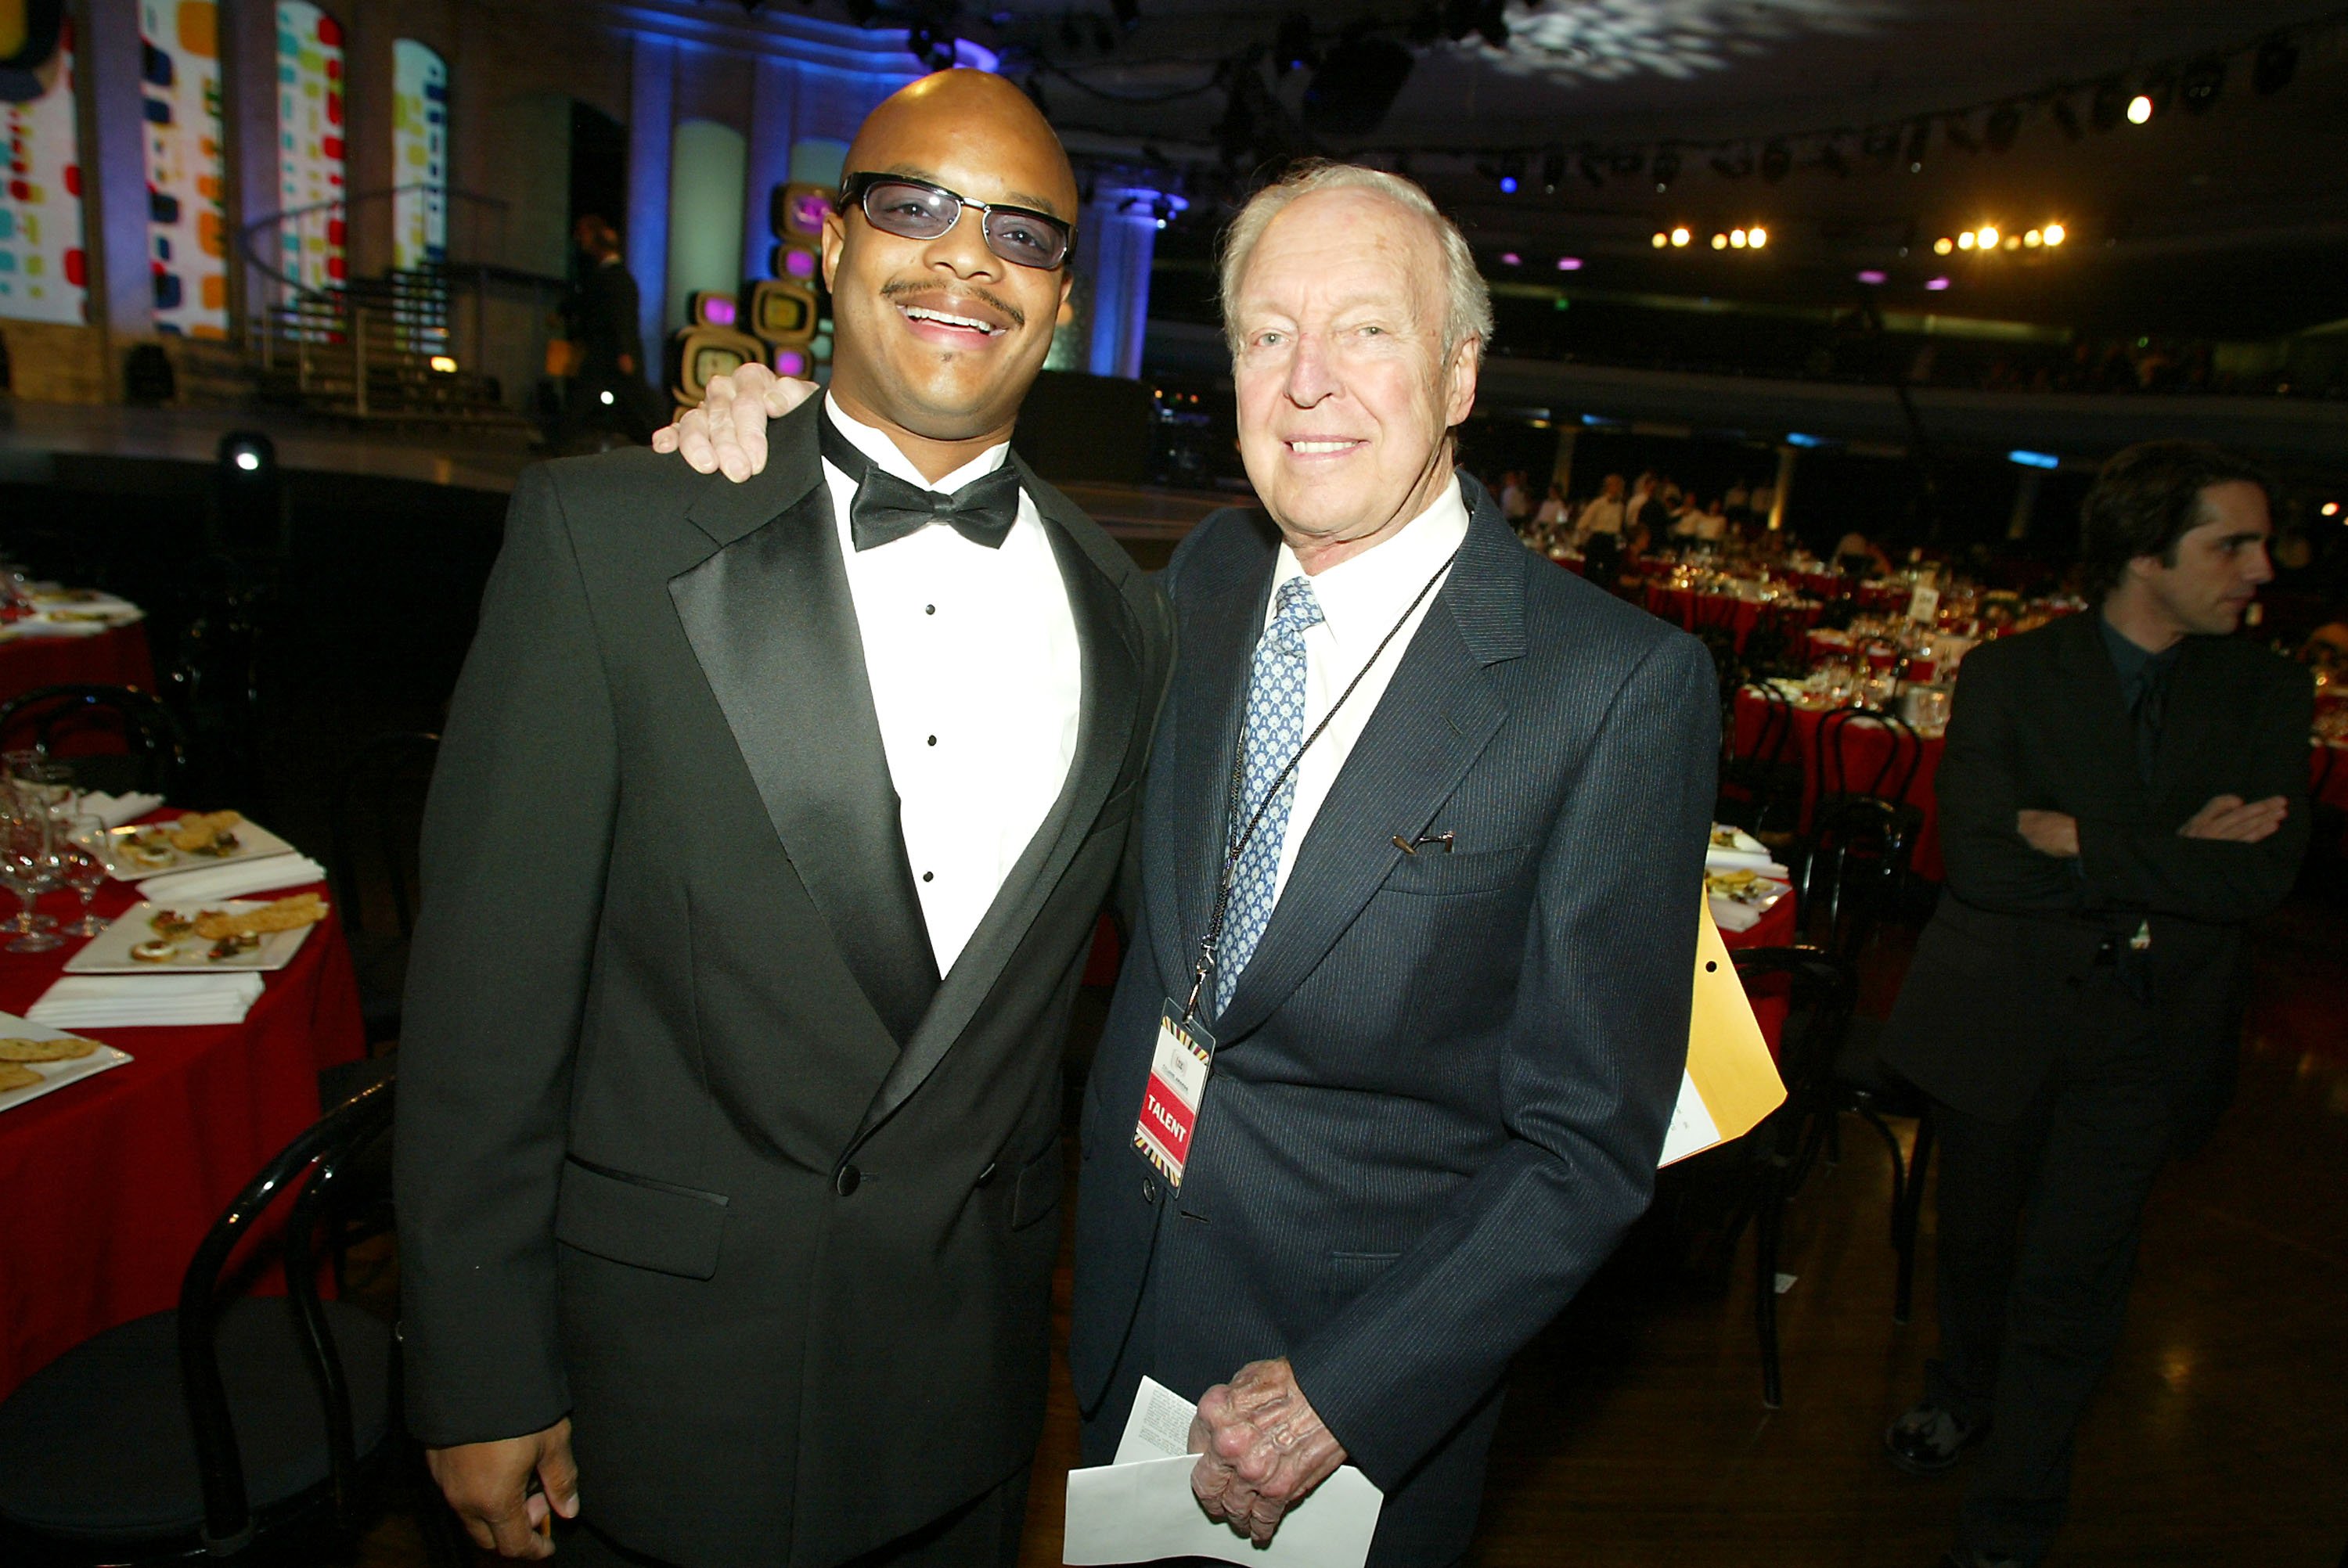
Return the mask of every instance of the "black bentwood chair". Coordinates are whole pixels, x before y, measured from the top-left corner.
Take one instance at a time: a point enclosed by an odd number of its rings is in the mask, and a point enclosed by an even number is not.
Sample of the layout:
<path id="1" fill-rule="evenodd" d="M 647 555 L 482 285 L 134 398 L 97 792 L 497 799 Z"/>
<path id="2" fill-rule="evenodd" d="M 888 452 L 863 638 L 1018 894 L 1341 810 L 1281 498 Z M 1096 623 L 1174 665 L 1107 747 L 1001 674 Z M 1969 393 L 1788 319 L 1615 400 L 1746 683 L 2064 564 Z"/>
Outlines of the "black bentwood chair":
<path id="1" fill-rule="evenodd" d="M 133 688 L 101 684 L 61 684 L 36 688 L 0 702 L 0 746 L 33 746 L 70 765 L 78 786 L 118 794 L 137 790 L 170 795 L 182 784 L 188 764 L 188 742 L 182 727 L 160 699 Z M 82 750 L 92 739 L 122 747 L 119 752 Z"/>
<path id="2" fill-rule="evenodd" d="M 319 1562 L 356 1540 L 378 1470 L 399 1450 L 395 1346 L 389 1326 L 350 1303 L 320 1299 L 316 1237 L 342 1197 L 345 1168 L 391 1125 L 395 1085 L 385 1081 L 329 1113 L 291 1143 L 237 1196 L 206 1235 L 184 1273 L 179 1307 L 108 1329 L 36 1372 L 0 1406 L 0 1562 L 93 1563 L 193 1556 L 238 1557 L 276 1547 L 293 1561 Z M 221 1275 L 234 1247 L 291 1191 L 283 1246 L 284 1298 L 222 1296 Z"/>

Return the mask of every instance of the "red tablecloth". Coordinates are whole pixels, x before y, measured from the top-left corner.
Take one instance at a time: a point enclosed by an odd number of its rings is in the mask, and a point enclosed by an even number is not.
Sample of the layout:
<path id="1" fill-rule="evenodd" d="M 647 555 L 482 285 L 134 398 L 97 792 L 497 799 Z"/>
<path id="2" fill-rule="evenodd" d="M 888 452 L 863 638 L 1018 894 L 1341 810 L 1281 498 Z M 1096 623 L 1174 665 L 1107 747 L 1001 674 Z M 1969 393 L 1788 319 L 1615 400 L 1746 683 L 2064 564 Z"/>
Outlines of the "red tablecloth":
<path id="1" fill-rule="evenodd" d="M 1806 629 L 1817 621 L 1822 606 L 1779 601 L 1767 603 L 1742 599 L 1733 595 L 1650 583 L 1644 590 L 1647 610 L 1692 632 L 1718 627 L 1733 632 L 1735 649 L 1742 654 L 1753 631 L 1767 618 L 1788 626 Z"/>
<path id="2" fill-rule="evenodd" d="M 1933 881 L 1943 880 L 1944 871 L 1937 832 L 1937 803 L 1932 784 L 1945 743 L 1941 736 L 1923 737 L 1922 755 L 1903 800 L 1921 813 L 1921 824 L 1910 862 L 1916 874 Z M 1883 727 L 1849 723 L 1839 731 L 1844 777 L 1854 784 L 1863 784 L 1881 763 L 1892 743 Z M 1804 779 L 1801 826 L 1806 832 L 1819 787 L 1818 728 L 1824 712 L 1797 706 L 1793 709 L 1790 743 L 1802 764 Z M 1751 755 L 1759 742 L 1766 703 L 1747 690 L 1737 694 L 1735 751 L 1739 756 Z"/>
<path id="3" fill-rule="evenodd" d="M 1722 928 L 1723 944 L 1732 950 L 1789 946 L 1800 941 L 1796 897 L 1789 891 L 1766 911 L 1754 927 L 1739 933 Z M 1748 986 L 1748 996 L 1773 1060 L 1779 1055 L 1784 1025 L 1789 1011 L 1789 998 L 1780 977 L 1772 977 L 1781 983 L 1765 984 L 1757 989 Z"/>
<path id="4" fill-rule="evenodd" d="M 91 1036 L 129 1052 L 134 1061 L 0 1114 L 0 1399 L 53 1358 L 104 1329 L 175 1305 L 181 1275 L 199 1241 L 234 1194 L 319 1113 L 315 1071 L 365 1054 L 365 1036 L 350 957 L 336 917 L 330 915 L 239 1025 L 91 1030 Z M 80 943 L 70 937 L 63 948 L 38 955 L 0 954 L 0 1009 L 21 1016 L 46 989 Z M 129 886 L 108 882 L 95 904 L 102 917 L 136 901 Z M 78 918 L 78 898 L 68 893 L 45 897 L 40 907 L 64 920 Z"/>
<path id="5" fill-rule="evenodd" d="M 21 637 L 0 642 L 0 702 L 43 686 L 71 683 L 96 683 L 134 687 L 151 693 L 158 688 L 144 623 L 134 622 L 85 637 Z"/>

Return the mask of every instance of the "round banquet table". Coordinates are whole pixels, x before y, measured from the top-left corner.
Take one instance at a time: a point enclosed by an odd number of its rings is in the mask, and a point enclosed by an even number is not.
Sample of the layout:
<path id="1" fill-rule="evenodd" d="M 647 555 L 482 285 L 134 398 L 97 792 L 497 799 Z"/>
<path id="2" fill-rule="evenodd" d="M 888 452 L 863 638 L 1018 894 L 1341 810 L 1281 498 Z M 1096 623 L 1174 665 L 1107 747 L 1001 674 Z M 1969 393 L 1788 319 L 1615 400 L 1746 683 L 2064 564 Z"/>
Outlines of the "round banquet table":
<path id="1" fill-rule="evenodd" d="M 135 687 L 142 692 L 155 692 L 157 682 L 144 622 L 136 621 L 87 636 L 15 636 L 0 641 L 0 702 L 44 686 L 74 683 L 89 683 Z"/>
<path id="2" fill-rule="evenodd" d="M 128 1052 L 133 1061 L 0 1112 L 0 1399 L 50 1359 L 103 1330 L 176 1304 L 181 1274 L 202 1235 L 245 1182 L 319 1114 L 316 1071 L 365 1054 L 365 1032 L 349 952 L 335 915 L 330 913 L 238 1025 L 91 1029 L 88 1035 Z M 64 948 L 33 956 L 0 952 L 0 1009 L 22 1017 L 82 943 L 68 935 Z M 109 880 L 95 900 L 100 917 L 119 913 L 137 900 L 129 886 Z M 64 892 L 45 897 L 39 907 L 65 921 L 79 918 L 78 897 Z"/>
<path id="3" fill-rule="evenodd" d="M 1651 613 L 1691 631 L 1724 628 L 1732 633 L 1736 652 L 1745 652 L 1749 637 L 1766 617 L 1791 628 L 1807 629 L 1818 620 L 1823 606 L 1786 600 L 1764 602 L 1733 595 L 1651 583 L 1644 590 L 1644 606 Z"/>
<path id="4" fill-rule="evenodd" d="M 1921 758 L 1901 802 L 1918 809 L 1922 820 L 1910 864 L 1918 875 L 1937 883 L 1945 877 L 1938 834 L 1934 775 L 1946 744 L 1941 735 L 1921 736 Z M 1807 833 L 1818 789 L 1818 732 L 1825 710 L 1813 709 L 1794 705 L 1789 737 L 1804 772 L 1800 827 Z M 1882 762 L 1891 743 L 1889 732 L 1879 726 L 1850 723 L 1839 730 L 1843 773 L 1848 779 L 1865 779 Z M 1735 749 L 1738 756 L 1749 756 L 1759 742 L 1766 702 L 1746 689 L 1736 693 Z"/>

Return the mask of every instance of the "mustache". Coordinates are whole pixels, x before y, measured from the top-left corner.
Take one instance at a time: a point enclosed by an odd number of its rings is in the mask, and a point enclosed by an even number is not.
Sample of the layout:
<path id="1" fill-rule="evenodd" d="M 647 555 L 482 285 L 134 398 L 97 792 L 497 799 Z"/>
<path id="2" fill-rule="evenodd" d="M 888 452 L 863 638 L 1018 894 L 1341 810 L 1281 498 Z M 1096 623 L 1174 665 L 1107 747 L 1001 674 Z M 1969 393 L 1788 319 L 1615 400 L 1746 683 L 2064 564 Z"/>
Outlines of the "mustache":
<path id="1" fill-rule="evenodd" d="M 1016 327 L 1025 327 L 1026 313 L 1009 301 L 983 287 L 963 284 L 957 286 L 953 292 L 967 294 L 982 301 L 1004 315 Z M 879 294 L 884 302 L 893 303 L 903 297 L 937 292 L 936 283 L 900 280 L 882 285 Z"/>

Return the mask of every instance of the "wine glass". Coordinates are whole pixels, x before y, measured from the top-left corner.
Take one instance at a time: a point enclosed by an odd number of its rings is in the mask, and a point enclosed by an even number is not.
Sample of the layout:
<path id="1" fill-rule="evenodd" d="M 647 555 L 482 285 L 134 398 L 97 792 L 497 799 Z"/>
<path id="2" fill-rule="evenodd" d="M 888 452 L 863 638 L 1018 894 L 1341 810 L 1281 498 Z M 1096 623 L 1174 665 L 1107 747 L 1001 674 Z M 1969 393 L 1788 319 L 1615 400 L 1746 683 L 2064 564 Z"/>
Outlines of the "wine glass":
<path id="1" fill-rule="evenodd" d="M 62 945 L 62 939 L 54 934 L 54 920 L 44 930 L 33 907 L 39 894 L 55 885 L 57 870 L 51 824 L 46 813 L 20 798 L 11 802 L 5 815 L 0 815 L 0 878 L 17 897 L 21 909 L 13 927 L 20 934 L 6 945 L 6 952 L 33 953 L 51 950 Z"/>
<path id="2" fill-rule="evenodd" d="M 80 815 L 60 818 L 63 833 L 58 844 L 63 878 L 76 892 L 82 905 L 82 919 L 63 928 L 67 933 L 86 938 L 94 937 L 105 929 L 108 924 L 92 915 L 92 907 L 97 892 L 108 877 L 109 869 L 105 852 L 109 834 L 102 819 L 93 815 Z"/>

